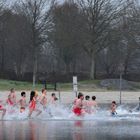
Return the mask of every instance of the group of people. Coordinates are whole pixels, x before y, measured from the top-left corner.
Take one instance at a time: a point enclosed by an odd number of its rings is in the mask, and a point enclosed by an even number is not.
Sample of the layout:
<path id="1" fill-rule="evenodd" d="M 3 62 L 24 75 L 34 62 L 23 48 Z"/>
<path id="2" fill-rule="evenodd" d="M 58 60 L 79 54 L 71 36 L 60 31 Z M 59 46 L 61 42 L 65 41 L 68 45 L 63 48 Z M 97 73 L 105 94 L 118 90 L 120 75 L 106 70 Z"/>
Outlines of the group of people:
<path id="1" fill-rule="evenodd" d="M 40 115 L 42 112 L 42 110 L 45 110 L 47 106 L 47 103 L 54 104 L 55 104 L 55 103 L 58 99 L 55 94 L 56 93 L 52 93 L 51 98 L 48 102 L 46 95 L 47 97 L 47 91 L 46 89 L 42 89 L 42 93 L 41 96 L 38 96 L 38 92 L 36 91 L 31 91 L 30 96 L 29 104 L 26 100 L 26 92 L 21 92 L 21 96 L 20 100 L 17 100 L 16 97 L 15 90 L 13 87 L 10 91 L 6 100 L 6 104 L 12 108 L 13 107 L 17 106 L 21 109 L 19 109 L 20 113 L 23 113 L 28 107 L 29 109 L 28 117 L 30 118 L 32 114 L 34 111 L 37 112 L 36 116 Z M 0 105 L 0 111 L 2 111 L 2 120 L 3 118 L 4 117 L 6 112 L 6 108 L 2 105 Z M 37 107 L 38 103 L 41 106 Z M 3 102 L 2 100 L 1 102 Z"/>
<path id="2" fill-rule="evenodd" d="M 30 96 L 29 104 L 26 100 L 26 92 L 21 92 L 21 96 L 20 100 L 17 100 L 16 98 L 15 89 L 12 88 L 6 100 L 6 104 L 12 108 L 13 107 L 18 106 L 19 108 L 20 113 L 23 113 L 28 107 L 29 111 L 28 115 L 29 119 L 31 117 L 33 112 L 35 112 L 37 113 L 36 116 L 40 115 L 42 112 L 42 111 L 47 109 L 48 104 L 50 104 L 55 105 L 55 104 L 58 99 L 55 94 L 56 93 L 52 93 L 51 98 L 52 99 L 47 100 L 47 91 L 46 89 L 42 89 L 42 93 L 41 96 L 39 96 L 37 91 L 31 91 Z M 82 116 L 87 113 L 90 114 L 96 113 L 96 111 L 98 107 L 95 96 L 92 96 L 90 100 L 90 96 L 88 96 L 88 95 L 84 97 L 85 96 L 81 93 L 80 92 L 76 98 L 73 103 L 72 112 L 77 116 Z M 112 115 L 116 115 L 116 102 L 114 101 L 112 101 L 111 108 L 111 113 Z M 2 111 L 2 120 L 5 115 L 6 112 L 6 108 L 2 105 L 0 105 L 0 111 Z"/>
<path id="3" fill-rule="evenodd" d="M 78 96 L 74 101 L 73 111 L 75 115 L 80 116 L 84 115 L 85 114 L 91 114 L 96 113 L 96 111 L 98 107 L 96 100 L 96 96 L 92 96 L 91 100 L 90 101 L 90 96 L 87 95 L 87 97 L 86 95 L 84 100 L 84 95 L 81 93 L 79 93 Z M 117 114 L 116 109 L 117 106 L 115 101 L 112 101 L 110 109 L 111 115 L 113 116 Z"/>

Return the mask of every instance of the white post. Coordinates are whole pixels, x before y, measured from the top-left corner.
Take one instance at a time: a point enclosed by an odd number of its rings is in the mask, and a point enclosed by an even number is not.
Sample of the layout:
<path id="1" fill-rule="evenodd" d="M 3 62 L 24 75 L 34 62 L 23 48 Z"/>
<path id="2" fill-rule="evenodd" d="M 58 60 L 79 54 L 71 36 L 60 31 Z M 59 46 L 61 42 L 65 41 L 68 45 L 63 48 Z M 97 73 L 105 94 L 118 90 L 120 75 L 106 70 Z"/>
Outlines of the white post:
<path id="1" fill-rule="evenodd" d="M 140 109 L 140 96 L 139 98 L 139 111 Z"/>
<path id="2" fill-rule="evenodd" d="M 122 104 L 122 85 L 123 75 L 124 67 L 122 63 L 121 63 L 119 67 L 120 77 L 120 88 L 119 86 L 120 90 L 119 88 L 120 92 L 120 104 Z"/>
<path id="3" fill-rule="evenodd" d="M 122 73 L 120 73 L 120 104 L 122 104 Z"/>
<path id="4" fill-rule="evenodd" d="M 73 76 L 73 91 L 75 94 L 77 98 L 78 89 L 77 78 L 77 76 Z"/>

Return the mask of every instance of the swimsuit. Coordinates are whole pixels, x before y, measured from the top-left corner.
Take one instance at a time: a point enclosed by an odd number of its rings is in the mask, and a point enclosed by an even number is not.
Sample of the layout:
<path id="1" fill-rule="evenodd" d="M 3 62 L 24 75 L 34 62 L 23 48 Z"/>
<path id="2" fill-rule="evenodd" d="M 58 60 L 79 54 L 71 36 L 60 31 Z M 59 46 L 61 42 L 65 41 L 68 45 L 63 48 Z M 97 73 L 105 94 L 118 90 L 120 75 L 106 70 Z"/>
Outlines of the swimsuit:
<path id="1" fill-rule="evenodd" d="M 78 116 L 82 115 L 82 100 L 81 102 L 81 106 L 80 104 L 81 107 L 75 107 L 74 106 L 73 112 Z M 76 103 L 78 99 L 75 100 L 75 106 L 76 104 Z"/>
<path id="2" fill-rule="evenodd" d="M 10 105 L 14 105 L 14 103 L 9 99 L 8 98 L 7 103 Z"/>
<path id="3" fill-rule="evenodd" d="M 73 109 L 73 112 L 78 116 L 80 116 L 82 113 L 82 109 L 78 107 L 77 107 Z"/>
<path id="4" fill-rule="evenodd" d="M 32 100 L 30 103 L 30 104 L 29 108 L 34 110 L 36 107 L 36 101 Z"/>
<path id="5" fill-rule="evenodd" d="M 0 105 L 0 109 L 3 109 L 3 107 L 4 106 Z"/>
<path id="6" fill-rule="evenodd" d="M 113 116 L 116 116 L 117 114 L 117 112 L 111 112 L 112 117 Z"/>

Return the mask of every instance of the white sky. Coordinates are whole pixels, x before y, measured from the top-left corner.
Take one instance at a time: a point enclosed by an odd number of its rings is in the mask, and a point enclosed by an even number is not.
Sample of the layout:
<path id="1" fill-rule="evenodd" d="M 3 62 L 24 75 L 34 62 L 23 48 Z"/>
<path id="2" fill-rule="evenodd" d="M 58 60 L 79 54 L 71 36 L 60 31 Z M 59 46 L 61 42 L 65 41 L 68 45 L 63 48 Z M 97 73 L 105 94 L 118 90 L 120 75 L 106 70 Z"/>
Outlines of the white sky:
<path id="1" fill-rule="evenodd" d="M 18 0 L 6 0 L 7 2 L 7 4 L 11 4 L 15 2 L 16 1 L 20 1 Z M 65 1 L 63 0 L 56 0 L 60 2 Z"/>
<path id="2" fill-rule="evenodd" d="M 6 0 L 8 5 L 10 5 L 15 2 L 20 0 Z M 57 0 L 55 1 L 61 2 L 65 1 L 63 0 Z M 140 5 L 140 0 L 137 0 L 139 3 Z"/>

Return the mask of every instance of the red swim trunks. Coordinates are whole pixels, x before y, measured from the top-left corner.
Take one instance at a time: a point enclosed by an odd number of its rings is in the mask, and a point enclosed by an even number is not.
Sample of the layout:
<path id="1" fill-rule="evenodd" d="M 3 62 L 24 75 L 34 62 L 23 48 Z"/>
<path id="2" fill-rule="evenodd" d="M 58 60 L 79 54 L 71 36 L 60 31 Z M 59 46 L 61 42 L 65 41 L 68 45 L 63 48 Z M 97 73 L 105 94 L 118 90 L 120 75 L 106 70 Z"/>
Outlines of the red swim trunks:
<path id="1" fill-rule="evenodd" d="M 78 116 L 80 116 L 82 113 L 81 108 L 77 108 L 79 107 L 75 108 L 74 107 L 73 112 Z"/>
<path id="2" fill-rule="evenodd" d="M 0 109 L 3 109 L 3 107 L 4 106 L 0 105 Z"/>

